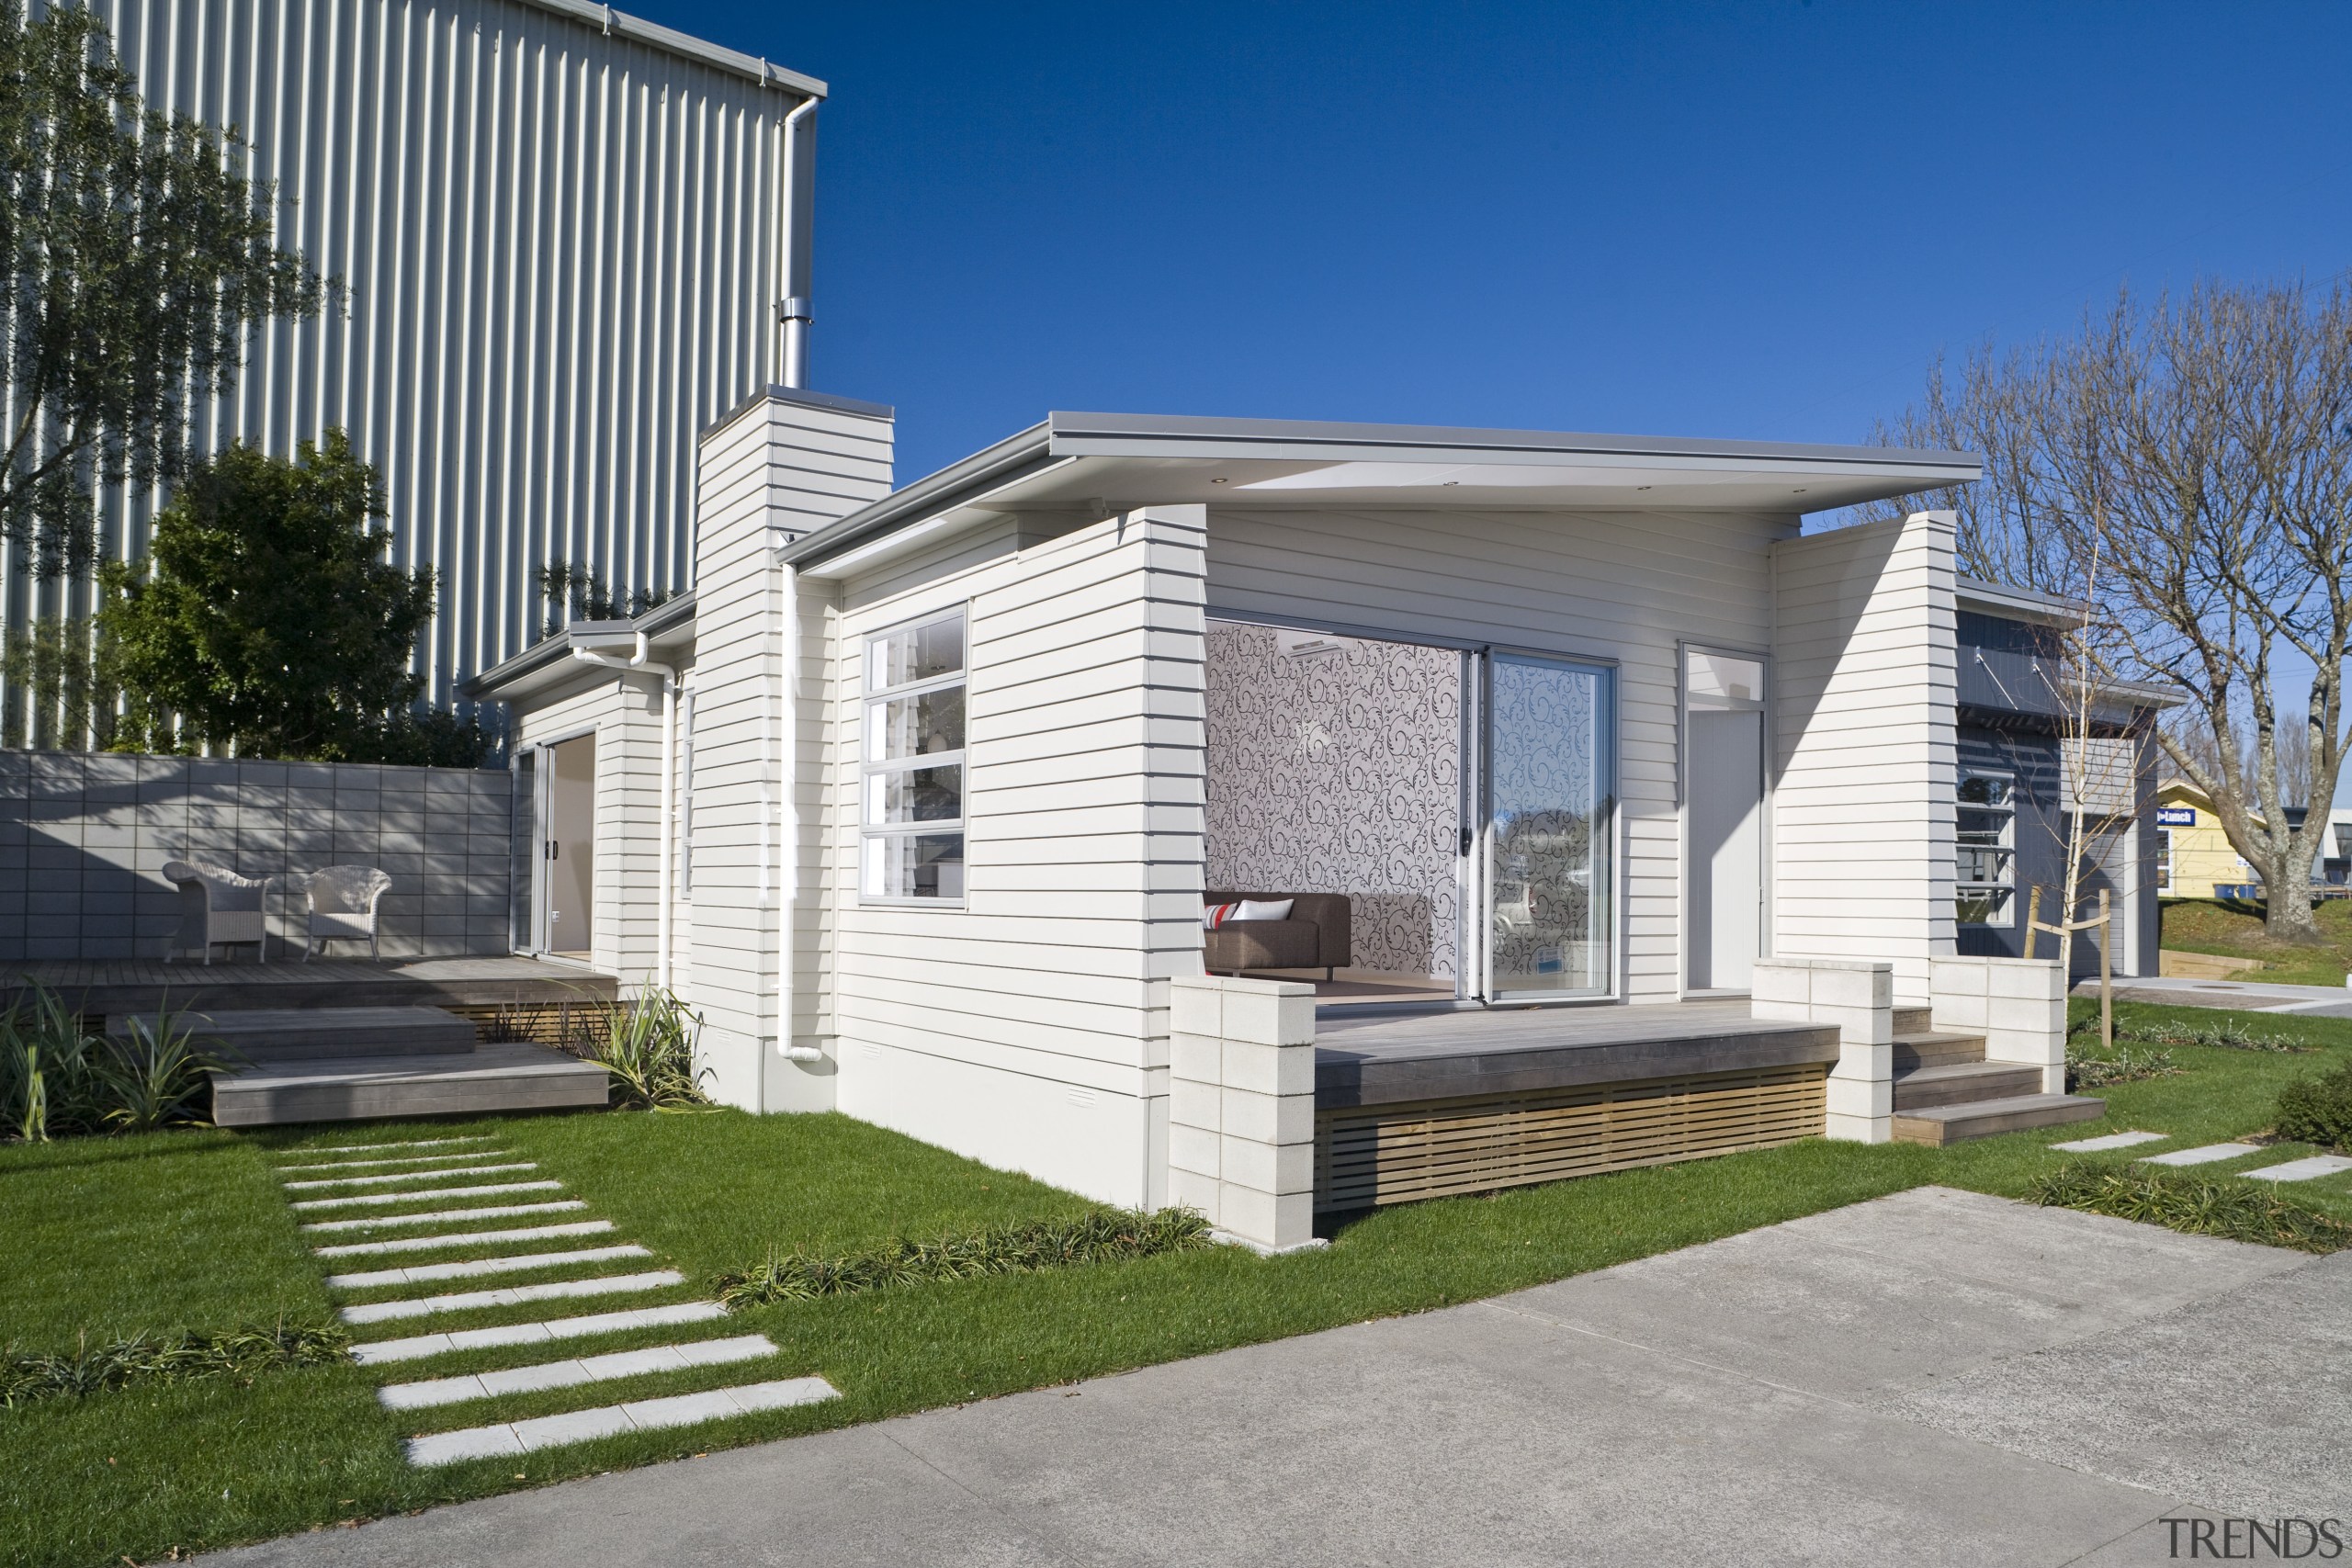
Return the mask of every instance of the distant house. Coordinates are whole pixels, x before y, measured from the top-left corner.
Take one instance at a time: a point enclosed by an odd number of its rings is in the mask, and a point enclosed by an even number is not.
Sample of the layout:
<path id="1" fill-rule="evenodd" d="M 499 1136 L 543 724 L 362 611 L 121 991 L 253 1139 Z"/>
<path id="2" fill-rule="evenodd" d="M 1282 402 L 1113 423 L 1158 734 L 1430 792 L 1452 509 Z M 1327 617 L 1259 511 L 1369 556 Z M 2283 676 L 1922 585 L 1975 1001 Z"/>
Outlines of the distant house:
<path id="1" fill-rule="evenodd" d="M 2156 790 L 2160 892 L 2165 898 L 2259 897 L 2262 874 L 2231 845 L 2208 795 L 2185 779 L 2170 778 Z M 2314 885 L 2340 886 L 2346 883 L 2347 861 L 2352 861 L 2352 810 L 2339 808 L 2330 813 L 2329 831 L 2315 852 L 2311 879 Z M 2307 807 L 2290 806 L 2286 814 L 2290 828 L 2302 827 Z M 2248 813 L 2257 829 L 2266 821 L 2259 813 Z"/>
<path id="2" fill-rule="evenodd" d="M 2011 586 L 1963 578 L 1956 585 L 1957 951 L 1964 954 L 2020 957 L 2027 952 L 2026 925 L 2038 889 L 2043 921 L 2058 919 L 2075 819 L 2083 819 L 2085 858 L 2076 918 L 2089 914 L 2102 891 L 2110 897 L 2116 921 L 2111 969 L 2123 976 L 2157 974 L 2159 863 L 2162 842 L 2152 818 L 2156 791 L 2155 716 L 2179 698 L 2170 690 L 2112 683 L 2101 688 L 2086 716 L 2063 694 L 2064 634 L 2083 614 L 2074 603 Z M 2100 953 L 2095 936 L 2073 943 L 2071 966 L 2078 976 L 2097 973 Z M 2045 935 L 2033 950 L 2038 957 L 2055 957 L 2056 941 Z M 2075 735 L 2087 716 L 2088 736 Z"/>
<path id="3" fill-rule="evenodd" d="M 2232 847 L 2208 795 L 2184 779 L 2173 778 L 2162 782 L 2157 792 L 2158 886 L 2162 897 L 2207 899 L 2228 896 L 2222 890 L 2260 883 L 2260 874 Z"/>

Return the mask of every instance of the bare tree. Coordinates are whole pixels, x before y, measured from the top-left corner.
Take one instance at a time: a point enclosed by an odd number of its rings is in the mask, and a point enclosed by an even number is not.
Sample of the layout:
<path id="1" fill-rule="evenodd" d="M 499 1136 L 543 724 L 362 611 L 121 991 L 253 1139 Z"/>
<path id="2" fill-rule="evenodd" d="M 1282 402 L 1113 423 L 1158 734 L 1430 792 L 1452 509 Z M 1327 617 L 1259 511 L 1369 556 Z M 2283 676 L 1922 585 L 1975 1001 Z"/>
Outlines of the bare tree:
<path id="1" fill-rule="evenodd" d="M 2278 793 L 2276 803 L 2266 799 L 2265 804 L 2290 809 L 2308 807 L 2312 799 L 2312 757 L 2308 715 L 2299 713 L 2285 715 L 2277 728 Z M 2256 758 L 2250 754 L 2242 764 L 2260 784 Z"/>
<path id="2" fill-rule="evenodd" d="M 2221 768 L 2219 742 L 2199 709 L 2183 708 L 2176 710 L 2165 726 L 2173 747 L 2188 757 L 2209 777 L 2217 775 Z"/>
<path id="3" fill-rule="evenodd" d="M 2092 583 L 2095 634 L 2083 639 L 2087 679 L 2159 682 L 2179 688 L 2215 744 L 2184 743 L 2177 725 L 2157 733 L 2175 767 L 2208 796 L 2229 840 L 2265 880 L 2269 936 L 2304 943 L 2320 941 L 2305 890 L 2323 824 L 2295 828 L 2264 802 L 2332 799 L 2348 746 L 2342 680 L 2352 637 L 2352 301 L 2341 286 L 2316 296 L 2301 287 L 2202 284 L 2184 298 L 2141 302 L 2127 292 L 2072 337 L 1997 356 L 1988 348 L 1969 356 L 1955 386 L 1936 367 L 1925 400 L 1880 434 L 1889 441 L 1976 449 L 1987 459 L 1981 486 L 1901 501 L 1905 510 L 1947 505 L 1961 513 L 1962 561 L 1969 570 L 2070 596 Z M 2290 649 L 2313 667 L 2301 711 L 2279 700 L 2278 667 Z"/>

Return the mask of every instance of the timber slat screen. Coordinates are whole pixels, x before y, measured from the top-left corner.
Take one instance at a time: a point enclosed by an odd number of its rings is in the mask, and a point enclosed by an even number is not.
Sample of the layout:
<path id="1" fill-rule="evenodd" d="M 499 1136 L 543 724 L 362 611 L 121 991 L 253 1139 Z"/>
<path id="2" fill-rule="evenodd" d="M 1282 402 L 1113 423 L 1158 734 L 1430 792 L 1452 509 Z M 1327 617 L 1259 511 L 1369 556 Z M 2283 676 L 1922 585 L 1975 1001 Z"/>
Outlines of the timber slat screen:
<path id="1" fill-rule="evenodd" d="M 1824 1133 L 1826 1065 L 1799 1064 L 1678 1078 L 1596 1085 L 1317 1111 L 1315 1206 L 1319 1213 L 1346 1211 L 1441 1196 L 1469 1193 L 1785 1144 Z"/>

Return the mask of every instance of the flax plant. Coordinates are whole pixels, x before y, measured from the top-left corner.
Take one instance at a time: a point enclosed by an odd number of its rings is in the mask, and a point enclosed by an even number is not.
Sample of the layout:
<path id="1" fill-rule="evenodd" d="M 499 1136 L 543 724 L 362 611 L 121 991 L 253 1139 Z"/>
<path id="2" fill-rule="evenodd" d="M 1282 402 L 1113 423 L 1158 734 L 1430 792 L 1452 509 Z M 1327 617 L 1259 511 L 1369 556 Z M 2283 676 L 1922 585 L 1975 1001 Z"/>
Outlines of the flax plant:
<path id="1" fill-rule="evenodd" d="M 232 1064 L 232 1056 L 202 1044 L 180 1014 L 164 1008 L 154 1020 L 132 1019 L 127 1038 L 93 1033 L 54 990 L 35 987 L 28 1000 L 21 998 L 0 1014 L 0 1126 L 18 1140 L 33 1142 L 111 1132 L 142 1132 L 175 1123 L 203 1123 L 209 1075 Z"/>
<path id="2" fill-rule="evenodd" d="M 702 1021 L 672 991 L 648 986 L 631 1002 L 608 1006 L 604 1043 L 592 1048 L 588 1056 L 611 1073 L 614 1107 L 669 1111 L 693 1111 L 716 1108 L 702 1085 L 710 1069 L 695 1066 L 695 1046 Z"/>

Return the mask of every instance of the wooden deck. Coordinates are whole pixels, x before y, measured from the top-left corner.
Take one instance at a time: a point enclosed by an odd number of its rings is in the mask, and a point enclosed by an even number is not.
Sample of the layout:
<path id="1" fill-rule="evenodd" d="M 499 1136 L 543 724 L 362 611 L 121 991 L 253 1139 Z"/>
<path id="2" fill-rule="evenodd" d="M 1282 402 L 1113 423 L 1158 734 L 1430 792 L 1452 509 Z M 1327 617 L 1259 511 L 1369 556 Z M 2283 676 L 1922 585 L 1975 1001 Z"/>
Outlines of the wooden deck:
<path id="1" fill-rule="evenodd" d="M 1746 1002 L 1702 1002 L 1637 1007 L 1523 1008 L 1363 1016 L 1325 1011 L 1317 1014 L 1316 1209 L 1327 1213 L 1529 1184 L 1789 1143 L 1824 1132 L 1826 1074 L 1840 1052 L 1838 1029 L 1753 1019 Z"/>
<path id="2" fill-rule="evenodd" d="M 0 968 L 0 1008 L 36 986 L 46 987 L 84 1014 L 118 1014 L 193 1007 L 220 1010 L 432 1006 L 469 1012 L 503 1007 L 582 1005 L 613 998 L 619 989 L 616 977 L 592 969 L 516 956 L 483 956 L 375 962 L 352 959 L 204 964 L 144 960 L 42 961 Z"/>
<path id="3" fill-rule="evenodd" d="M 1641 1006 L 1522 1007 L 1363 1016 L 1323 1011 L 1317 1017 L 1317 1103 L 1327 1109 L 1836 1061 L 1840 1045 L 1835 1027 L 1753 1019 L 1746 1001 L 1707 1001 Z"/>

